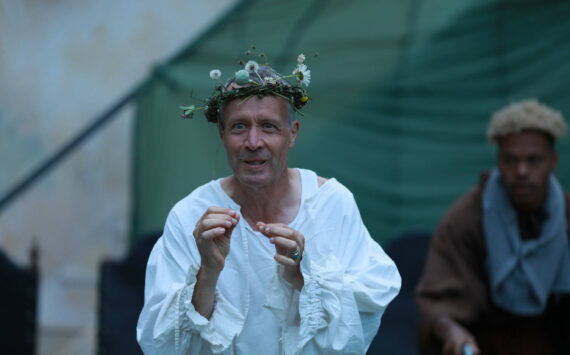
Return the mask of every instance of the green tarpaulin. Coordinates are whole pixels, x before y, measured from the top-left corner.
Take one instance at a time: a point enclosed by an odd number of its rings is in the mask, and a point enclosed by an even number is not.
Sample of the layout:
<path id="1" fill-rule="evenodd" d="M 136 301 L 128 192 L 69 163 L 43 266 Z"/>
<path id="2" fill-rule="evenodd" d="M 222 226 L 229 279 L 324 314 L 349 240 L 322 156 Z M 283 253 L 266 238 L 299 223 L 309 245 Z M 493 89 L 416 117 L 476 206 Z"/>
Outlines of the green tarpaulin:
<path id="1" fill-rule="evenodd" d="M 247 58 L 242 53 L 253 45 L 267 54 L 270 64 L 283 73 L 292 72 L 298 53 L 306 53 L 312 76 L 309 92 L 313 100 L 306 106 L 297 143 L 291 154 L 290 166 L 309 168 L 326 177 L 335 177 L 353 192 L 369 230 L 376 240 L 384 242 L 407 231 L 432 230 L 452 202 L 478 180 L 478 173 L 494 164 L 494 148 L 486 142 L 485 131 L 490 113 L 514 100 L 534 97 L 570 116 L 570 1 L 435 0 L 431 1 L 261 0 L 242 2 L 201 38 L 170 60 L 158 66 L 138 95 L 134 145 L 132 238 L 136 239 L 161 229 L 170 207 L 196 187 L 215 178 L 229 174 L 224 150 L 219 142 L 215 126 L 206 122 L 200 114 L 191 121 L 179 119 L 179 105 L 191 103 L 190 94 L 196 99 L 209 97 L 214 84 L 207 75 L 212 68 L 221 69 L 224 78 L 239 69 L 238 60 Z M 559 143 L 560 161 L 558 174 L 563 186 L 570 187 L 570 164 L 566 162 L 570 147 L 570 139 Z M 319 51 L 319 58 L 309 56 Z"/>

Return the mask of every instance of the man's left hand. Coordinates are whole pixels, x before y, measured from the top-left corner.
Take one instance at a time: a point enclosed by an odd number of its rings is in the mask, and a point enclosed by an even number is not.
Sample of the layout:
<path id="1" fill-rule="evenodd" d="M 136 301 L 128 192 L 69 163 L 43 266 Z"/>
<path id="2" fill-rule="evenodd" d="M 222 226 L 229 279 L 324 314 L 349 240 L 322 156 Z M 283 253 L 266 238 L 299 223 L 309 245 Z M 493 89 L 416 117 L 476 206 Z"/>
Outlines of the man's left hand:
<path id="1" fill-rule="evenodd" d="M 301 289 L 304 284 L 304 280 L 300 270 L 299 264 L 303 254 L 304 248 L 304 236 L 299 232 L 285 224 L 277 223 L 267 224 L 259 221 L 256 226 L 260 232 L 270 239 L 270 242 L 276 246 L 276 253 L 274 258 L 282 267 L 282 276 L 297 289 Z"/>

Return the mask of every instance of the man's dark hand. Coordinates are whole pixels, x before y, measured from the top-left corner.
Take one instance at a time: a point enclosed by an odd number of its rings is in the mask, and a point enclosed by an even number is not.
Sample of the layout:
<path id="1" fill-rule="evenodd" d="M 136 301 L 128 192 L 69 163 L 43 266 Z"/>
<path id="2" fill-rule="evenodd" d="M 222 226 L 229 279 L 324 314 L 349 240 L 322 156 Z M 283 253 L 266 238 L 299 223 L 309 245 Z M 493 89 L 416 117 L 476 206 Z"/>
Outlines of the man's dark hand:
<path id="1" fill-rule="evenodd" d="M 479 355 L 480 353 L 476 340 L 472 334 L 458 323 L 446 316 L 442 316 L 434 322 L 434 332 L 437 338 L 441 339 L 442 345 L 442 355 L 463 355 L 463 349 L 465 344 L 469 344 L 471 347 L 473 355 Z"/>

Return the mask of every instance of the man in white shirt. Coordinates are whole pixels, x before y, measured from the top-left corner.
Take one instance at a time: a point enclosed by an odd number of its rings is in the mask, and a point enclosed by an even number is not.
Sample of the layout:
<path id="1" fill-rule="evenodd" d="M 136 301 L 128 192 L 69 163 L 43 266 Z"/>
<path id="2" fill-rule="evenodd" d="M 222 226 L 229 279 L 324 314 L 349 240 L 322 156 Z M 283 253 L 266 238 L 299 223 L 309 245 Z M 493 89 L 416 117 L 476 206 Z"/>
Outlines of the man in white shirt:
<path id="1" fill-rule="evenodd" d="M 137 338 L 145 354 L 255 354 L 364 354 L 378 329 L 383 311 L 399 291 L 401 279 L 394 263 L 371 237 L 363 224 L 352 194 L 334 178 L 327 180 L 308 170 L 288 168 L 288 150 L 294 146 L 300 124 L 293 116 L 308 100 L 305 90 L 311 75 L 299 55 L 294 86 L 269 67 L 260 67 L 252 60 L 225 85 L 221 86 L 206 107 L 206 117 L 217 124 L 233 175 L 205 184 L 177 203 L 168 216 L 163 235 L 154 247 L 148 263 L 145 290 L 145 302 L 137 327 Z M 185 107 L 185 116 L 191 116 L 196 107 Z"/>

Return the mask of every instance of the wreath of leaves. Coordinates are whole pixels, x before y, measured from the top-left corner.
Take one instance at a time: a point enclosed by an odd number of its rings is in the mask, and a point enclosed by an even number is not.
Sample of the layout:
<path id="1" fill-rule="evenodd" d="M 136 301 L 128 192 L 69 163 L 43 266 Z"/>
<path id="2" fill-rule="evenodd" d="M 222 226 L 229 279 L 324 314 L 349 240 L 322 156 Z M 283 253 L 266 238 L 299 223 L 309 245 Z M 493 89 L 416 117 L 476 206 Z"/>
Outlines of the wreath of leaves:
<path id="1" fill-rule="evenodd" d="M 274 83 L 265 83 L 262 85 L 255 85 L 243 87 L 227 91 L 224 91 L 223 86 L 218 86 L 214 89 L 214 93 L 210 98 L 206 100 L 205 115 L 207 121 L 214 123 L 218 122 L 220 110 L 224 103 L 236 99 L 243 99 L 244 101 L 254 96 L 263 97 L 269 95 L 279 96 L 291 103 L 294 109 L 301 114 L 300 110 L 308 101 L 308 97 L 305 90 L 298 86 L 290 86 L 284 85 L 279 82 Z M 184 114 L 180 115 L 185 118 L 192 118 L 193 112 L 188 115 Z"/>

